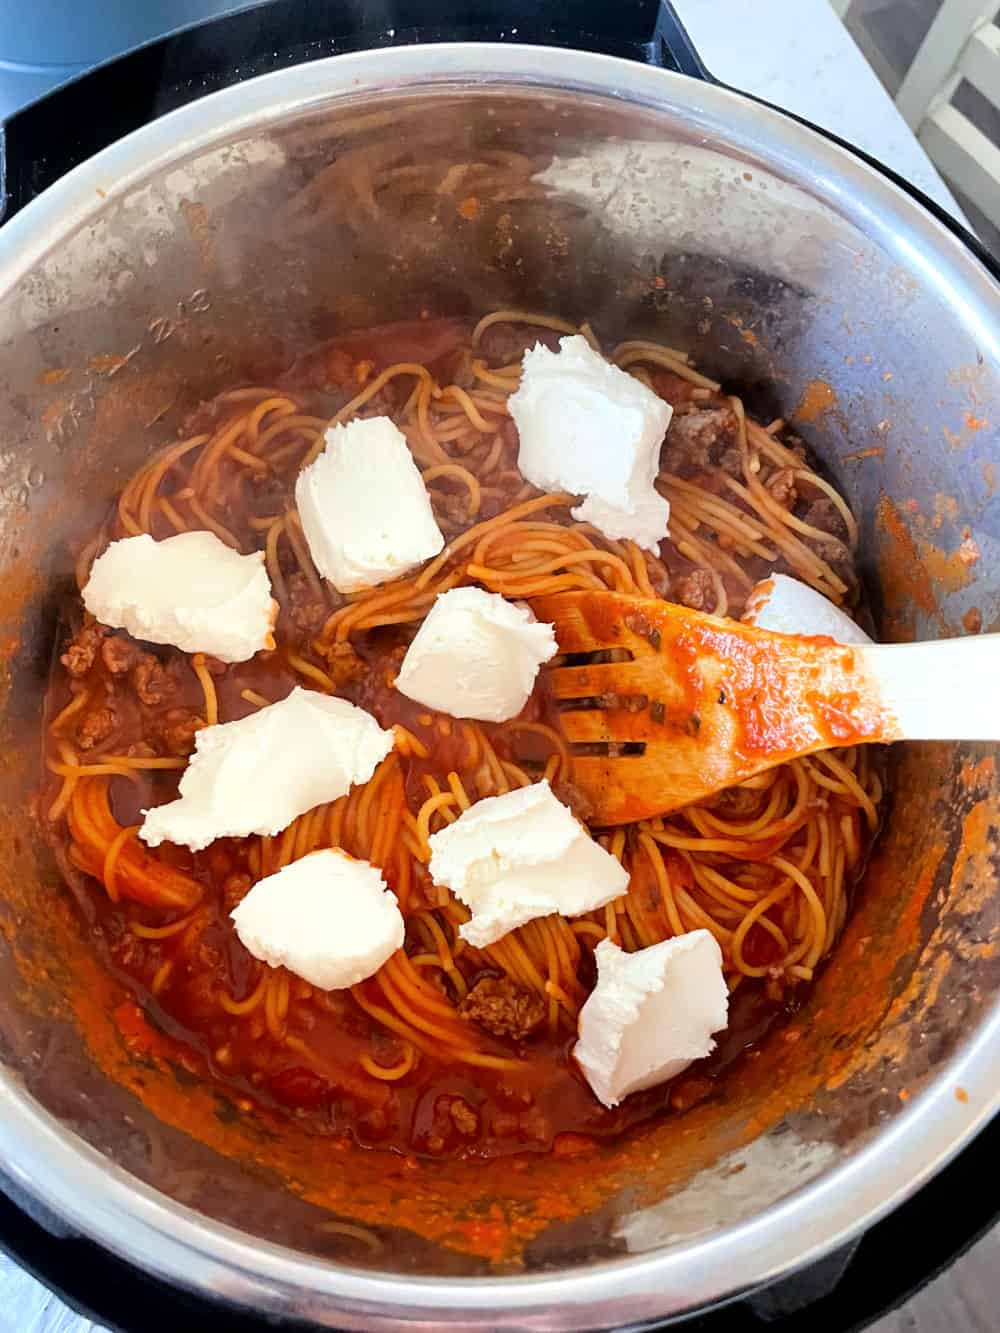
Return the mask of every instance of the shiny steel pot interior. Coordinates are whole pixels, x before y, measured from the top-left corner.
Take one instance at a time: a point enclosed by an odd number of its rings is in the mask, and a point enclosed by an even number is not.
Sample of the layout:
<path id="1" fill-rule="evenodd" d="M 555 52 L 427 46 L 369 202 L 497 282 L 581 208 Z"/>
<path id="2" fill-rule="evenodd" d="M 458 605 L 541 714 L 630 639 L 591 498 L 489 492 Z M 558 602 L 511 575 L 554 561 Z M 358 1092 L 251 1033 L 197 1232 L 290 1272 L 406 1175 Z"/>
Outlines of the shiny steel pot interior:
<path id="1" fill-rule="evenodd" d="M 398 1161 L 347 1153 L 331 1172 L 322 1144 L 270 1142 L 209 1094 L 123 1045 L 111 1016 L 122 997 L 98 973 L 33 825 L 40 703 L 59 599 L 71 572 L 67 538 L 85 531 L 153 440 L 168 440 L 192 402 L 324 335 L 420 313 L 477 313 L 499 306 L 539 308 L 593 321 L 604 336 L 655 334 L 800 424 L 863 521 L 863 569 L 886 637 L 930 637 L 997 620 L 1000 517 L 993 470 L 1000 424 L 1000 290 L 965 244 L 884 177 L 815 133 L 737 94 L 601 56 L 484 45 L 381 50 L 290 69 L 228 90 L 161 119 L 76 169 L 1 231 L 0 554 L 5 703 L 0 754 L 2 963 L 0 1165 L 53 1226 L 79 1231 L 178 1285 L 338 1327 L 389 1327 L 395 1320 L 480 1327 L 585 1328 L 676 1314 L 760 1284 L 835 1247 L 919 1185 L 988 1118 L 998 1099 L 996 844 L 1000 812 L 992 752 L 971 746 L 908 746 L 893 757 L 889 819 L 844 938 L 810 999 L 719 1098 L 646 1130 L 589 1164 L 539 1160 L 527 1173 L 449 1166 L 407 1172 Z M 404 195 L 368 191 L 372 171 L 410 163 L 458 166 L 494 149 L 519 154 L 520 185 L 480 191 L 476 208 L 408 210 Z M 516 1217 L 522 1243 L 492 1271 L 446 1225 L 458 1207 L 464 1215 Z M 387 1245 L 377 1255 L 324 1225 L 329 1214 L 379 1225 Z M 201 1143 L 177 1128 L 200 1098 L 207 1108 Z M 964 536 L 977 543 L 978 563 L 957 558 Z"/>

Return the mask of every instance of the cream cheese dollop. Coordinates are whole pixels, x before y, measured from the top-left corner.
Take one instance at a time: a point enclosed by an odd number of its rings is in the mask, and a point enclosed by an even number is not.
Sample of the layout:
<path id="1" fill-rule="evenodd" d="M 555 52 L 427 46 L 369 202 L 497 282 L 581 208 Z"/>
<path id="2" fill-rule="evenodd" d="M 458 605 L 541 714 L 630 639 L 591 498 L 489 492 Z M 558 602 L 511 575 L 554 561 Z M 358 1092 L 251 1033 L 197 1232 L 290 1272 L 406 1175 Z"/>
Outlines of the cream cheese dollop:
<path id="1" fill-rule="evenodd" d="M 242 556 L 209 531 L 190 531 L 157 542 L 148 533 L 115 541 L 95 560 L 81 594 L 85 607 L 101 624 L 123 629 L 140 641 L 174 646 L 188 653 L 205 652 L 227 663 L 244 662 L 262 649 L 273 647 L 273 627 L 277 611 L 262 551 Z"/>
<path id="2" fill-rule="evenodd" d="M 477 948 L 485 947 L 530 920 L 555 913 L 573 917 L 603 906 L 626 891 L 630 877 L 617 860 L 595 841 L 544 781 L 476 802 L 452 824 L 430 837 L 430 871 L 433 881 L 450 889 L 473 912 L 470 920 L 459 927 L 461 937 Z"/>
<path id="3" fill-rule="evenodd" d="M 728 993 L 720 947 L 710 931 L 699 929 L 628 954 L 607 938 L 594 950 L 599 973 L 595 988 L 582 1007 L 579 1019 L 579 1039 L 572 1053 L 596 1096 L 606 1107 L 615 1107 L 631 1093 L 662 1083 L 682 1072 L 691 1062 L 709 1055 L 716 1046 L 712 1036 L 728 1023 Z"/>
<path id="4" fill-rule="evenodd" d="M 180 782 L 178 799 L 146 811 L 138 836 L 152 848 L 167 840 L 199 851 L 219 837 L 274 836 L 304 812 L 345 795 L 354 785 L 368 781 L 377 766 L 393 748 L 394 734 L 381 728 L 373 716 L 350 702 L 298 687 L 283 700 L 236 721 L 205 727 L 196 733 L 194 752 Z"/>
<path id="5" fill-rule="evenodd" d="M 384 962 L 404 944 L 404 922 L 395 896 L 388 888 L 378 868 L 337 848 L 316 850 L 256 883 L 231 914 L 239 939 L 252 955 L 272 967 L 282 966 L 324 991 L 348 988 L 373 975 Z"/>
<path id="6" fill-rule="evenodd" d="M 465 586 L 439 594 L 407 651 L 395 682 L 398 691 L 425 706 L 461 718 L 500 722 L 516 717 L 526 705 L 541 665 L 558 652 L 553 626 L 536 620 L 529 607 L 478 588 Z"/>
<path id="7" fill-rule="evenodd" d="M 518 468 L 527 480 L 541 489 L 584 495 L 582 503 L 570 511 L 578 521 L 591 523 L 612 540 L 630 539 L 654 552 L 668 532 L 669 503 L 655 488 L 661 446 L 672 416 L 672 408 L 642 382 L 606 360 L 580 335 L 561 338 L 558 353 L 538 344 L 523 355 L 521 385 L 507 402 L 519 434 Z"/>
<path id="8" fill-rule="evenodd" d="M 304 535 L 317 570 L 341 593 L 354 593 L 398 577 L 440 552 L 445 542 L 433 514 L 430 497 L 403 435 L 388 417 L 377 417 L 335 426 L 326 432 L 324 451 L 299 474 L 294 492 Z"/>

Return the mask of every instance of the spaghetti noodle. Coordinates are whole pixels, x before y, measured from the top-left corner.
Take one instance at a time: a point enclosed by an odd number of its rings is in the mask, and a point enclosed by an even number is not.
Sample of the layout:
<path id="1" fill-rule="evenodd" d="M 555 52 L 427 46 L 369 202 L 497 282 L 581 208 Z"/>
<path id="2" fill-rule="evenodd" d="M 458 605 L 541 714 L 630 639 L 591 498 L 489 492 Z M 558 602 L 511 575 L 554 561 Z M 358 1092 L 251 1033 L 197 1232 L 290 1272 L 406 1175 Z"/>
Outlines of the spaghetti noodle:
<path id="1" fill-rule="evenodd" d="M 643 1092 L 613 1112 L 600 1108 L 574 1073 L 566 1052 L 594 975 L 593 949 L 606 936 L 632 950 L 699 927 L 712 931 L 723 949 L 730 988 L 754 1016 L 795 996 L 835 944 L 878 814 L 881 787 L 875 755 L 864 747 L 797 760 L 697 806 L 596 837 L 631 873 L 625 896 L 585 919 L 540 918 L 479 951 L 460 940 L 466 908 L 428 877 L 429 837 L 477 800 L 546 777 L 585 819 L 543 683 L 520 718 L 498 725 L 456 720 L 418 708 L 391 688 L 404 648 L 439 592 L 470 582 L 514 599 L 569 589 L 610 589 L 678 600 L 719 614 L 738 615 L 753 584 L 774 568 L 787 570 L 840 604 L 853 599 L 854 516 L 780 421 L 764 427 L 676 350 L 638 339 L 620 343 L 612 357 L 674 404 L 658 487 L 672 504 L 671 535 L 656 556 L 571 519 L 572 496 L 537 493 L 517 472 L 517 438 L 506 409 L 524 347 L 574 329 L 562 319 L 498 310 L 472 328 L 457 321 L 429 321 L 374 331 L 311 350 L 278 385 L 231 389 L 199 411 L 184 438 L 155 451 L 124 487 L 104 528 L 83 544 L 75 566 L 81 585 L 96 554 L 119 536 L 208 528 L 239 551 L 263 550 L 279 607 L 275 649 L 237 666 L 141 645 L 92 623 L 80 624 L 52 679 L 47 716 L 45 805 L 52 837 L 90 906 L 100 944 L 118 971 L 203 1052 L 213 1076 L 329 1125 L 331 1118 L 364 1143 L 435 1153 L 547 1148 L 559 1132 L 610 1134 L 665 1105 L 670 1092 Z M 349 697 L 395 728 L 396 747 L 366 785 L 295 820 L 280 836 L 221 841 L 195 855 L 167 846 L 152 853 L 134 836 L 142 808 L 171 798 L 199 726 L 236 719 L 283 697 L 296 684 Z M 439 556 L 402 579 L 344 598 L 325 585 L 312 565 L 294 506 L 294 478 L 321 450 L 326 427 L 359 415 L 390 414 L 411 444 L 447 543 Z M 266 969 L 242 950 L 227 915 L 256 880 L 326 845 L 339 846 L 380 866 L 407 919 L 405 948 L 351 992 L 323 994 L 283 970 Z"/>

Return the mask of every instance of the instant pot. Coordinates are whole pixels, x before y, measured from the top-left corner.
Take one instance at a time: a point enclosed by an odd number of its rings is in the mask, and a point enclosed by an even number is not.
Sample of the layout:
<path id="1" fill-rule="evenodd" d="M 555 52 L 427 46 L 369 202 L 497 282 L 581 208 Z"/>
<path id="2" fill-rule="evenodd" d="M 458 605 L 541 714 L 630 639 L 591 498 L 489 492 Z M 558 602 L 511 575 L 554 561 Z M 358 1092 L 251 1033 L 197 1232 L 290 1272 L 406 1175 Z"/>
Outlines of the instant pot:
<path id="1" fill-rule="evenodd" d="M 821 133 L 710 79 L 667 6 L 643 4 L 548 9 L 465 5 L 458 16 L 421 2 L 352 10 L 279 2 L 174 35 L 88 73 L 5 124 L 0 387 L 0 600 L 4 703 L 0 752 L 0 1162 L 7 1181 L 1 1242 L 29 1269 L 99 1320 L 146 1332 L 185 1317 L 223 1327 L 582 1329 L 681 1323 L 688 1328 L 854 1328 L 907 1295 L 992 1222 L 1000 1041 L 997 878 L 1000 790 L 991 746 L 911 744 L 893 751 L 886 823 L 840 945 L 807 1001 L 711 1100 L 638 1132 L 586 1164 L 536 1158 L 530 1170 L 331 1153 L 289 1125 L 279 1134 L 124 1039 L 114 1016 L 127 998 L 95 960 L 35 826 L 40 703 L 71 563 L 68 540 L 90 528 L 153 440 L 169 440 L 194 403 L 311 341 L 426 311 L 468 315 L 507 305 L 591 319 L 603 337 L 661 335 L 760 407 L 797 421 L 861 519 L 863 572 L 885 639 L 947 636 L 997 624 L 1000 515 L 994 472 L 1000 438 L 1000 291 L 996 266 L 952 220 L 885 170 Z M 482 152 L 518 162 L 470 211 L 417 209 L 406 190 L 364 187 L 408 165 L 445 171 Z M 517 1217 L 526 1241 L 503 1269 L 492 1269 L 447 1234 L 458 1197 L 467 1214 Z M 212 1104 L 213 1132 L 196 1141 L 182 1130 L 184 1105 Z M 405 1196 L 407 1227 L 393 1223 Z"/>

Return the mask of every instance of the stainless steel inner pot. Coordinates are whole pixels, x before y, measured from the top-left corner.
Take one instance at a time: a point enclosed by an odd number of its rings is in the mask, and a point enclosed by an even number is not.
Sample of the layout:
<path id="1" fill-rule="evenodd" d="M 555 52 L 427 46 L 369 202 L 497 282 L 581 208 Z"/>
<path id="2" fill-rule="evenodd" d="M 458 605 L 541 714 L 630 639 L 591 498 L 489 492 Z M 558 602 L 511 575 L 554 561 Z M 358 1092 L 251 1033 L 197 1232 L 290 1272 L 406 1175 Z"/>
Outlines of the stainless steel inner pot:
<path id="1" fill-rule="evenodd" d="M 288 69 L 214 95 L 149 125 L 72 172 L 0 231 L 3 357 L 0 363 L 0 554 L 5 703 L 0 761 L 0 918 L 5 1002 L 0 1013 L 0 1164 L 50 1226 L 84 1233 L 143 1268 L 197 1292 L 338 1327 L 589 1328 L 682 1314 L 760 1285 L 838 1246 L 919 1186 L 989 1118 L 997 1103 L 998 788 L 992 750 L 977 746 L 909 745 L 892 756 L 888 821 L 843 940 L 807 1004 L 713 1101 L 646 1129 L 586 1165 L 539 1159 L 525 1172 L 446 1166 L 407 1171 L 397 1159 L 356 1152 L 331 1165 L 325 1144 L 294 1137 L 278 1147 L 219 1096 L 203 1142 L 184 1132 L 184 1107 L 214 1096 L 121 1042 L 110 983 L 99 976 L 35 824 L 39 710 L 58 608 L 73 568 L 68 540 L 85 532 L 152 444 L 169 440 L 192 403 L 333 333 L 401 318 L 525 307 L 592 321 L 601 336 L 653 335 L 685 349 L 761 408 L 795 418 L 862 519 L 864 571 L 885 638 L 943 636 L 997 620 L 999 503 L 994 496 L 1000 421 L 1000 289 L 964 243 L 891 182 L 821 136 L 735 93 L 604 57 L 510 46 L 461 45 L 374 51 Z M 494 1269 L 440 1219 L 492 1215 L 521 1220 L 525 1241 Z M 462 165 L 482 160 L 497 170 L 466 208 Z M 338 1225 L 357 1218 L 385 1242 L 375 1254 Z"/>

